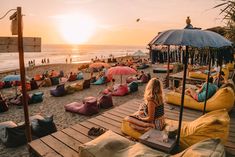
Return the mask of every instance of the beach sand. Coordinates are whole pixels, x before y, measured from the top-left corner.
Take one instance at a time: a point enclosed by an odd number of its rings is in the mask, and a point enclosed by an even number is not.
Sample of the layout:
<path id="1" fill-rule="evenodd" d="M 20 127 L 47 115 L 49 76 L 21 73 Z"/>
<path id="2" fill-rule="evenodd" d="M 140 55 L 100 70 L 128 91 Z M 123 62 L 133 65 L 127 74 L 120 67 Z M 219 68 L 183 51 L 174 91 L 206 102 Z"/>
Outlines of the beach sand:
<path id="1" fill-rule="evenodd" d="M 58 130 L 66 128 L 92 117 L 94 116 L 89 117 L 73 113 L 67 112 L 64 109 L 64 105 L 76 101 L 80 102 L 84 98 L 88 96 L 92 96 L 97 97 L 101 91 L 108 87 L 105 85 L 91 85 L 91 88 L 82 91 L 76 92 L 70 95 L 67 95 L 63 97 L 51 97 L 49 90 L 55 88 L 55 86 L 49 87 L 42 87 L 39 89 L 28 92 L 33 93 L 39 91 L 44 92 L 44 99 L 42 103 L 33 104 L 29 106 L 29 116 L 40 114 L 44 116 L 49 115 L 53 115 L 54 121 L 56 125 Z M 72 71 L 73 72 L 77 72 L 78 64 L 56 64 L 54 65 L 47 65 L 36 67 L 33 69 L 27 69 L 27 76 L 31 77 L 38 73 L 41 73 L 46 70 L 51 70 L 53 69 L 57 71 L 62 70 L 67 74 Z M 23 107 L 15 106 L 10 106 L 8 111 L 4 113 L 0 113 L 0 122 L 9 121 L 13 121 L 17 123 L 24 121 Z M 14 148 L 7 148 L 2 144 L 0 144 L 0 156 L 2 157 L 9 156 L 13 157 L 14 156 L 28 156 L 30 155 L 27 149 L 26 145 L 20 147 Z M 140 85 L 138 92 L 133 93 L 122 97 L 113 97 L 114 106 L 118 106 L 132 99 L 136 98 L 138 99 L 143 98 L 143 94 L 145 85 Z M 13 86 L 11 89 L 2 89 L 1 93 L 5 95 L 11 96 L 15 94 L 15 90 Z M 152 73 L 152 69 L 151 67 L 144 70 L 146 72 L 150 72 L 152 77 L 158 77 L 163 78 L 164 74 L 160 74 Z M 116 83 L 120 83 L 120 76 L 114 76 Z M 85 73 L 85 78 L 89 78 L 90 73 Z M 1 78 L 6 74 L 2 72 Z M 106 111 L 105 110 L 101 110 L 99 114 Z M 123 80 L 126 79 L 124 75 Z M 73 83 L 80 81 L 70 82 Z M 69 82 L 65 85 L 70 84 Z"/>

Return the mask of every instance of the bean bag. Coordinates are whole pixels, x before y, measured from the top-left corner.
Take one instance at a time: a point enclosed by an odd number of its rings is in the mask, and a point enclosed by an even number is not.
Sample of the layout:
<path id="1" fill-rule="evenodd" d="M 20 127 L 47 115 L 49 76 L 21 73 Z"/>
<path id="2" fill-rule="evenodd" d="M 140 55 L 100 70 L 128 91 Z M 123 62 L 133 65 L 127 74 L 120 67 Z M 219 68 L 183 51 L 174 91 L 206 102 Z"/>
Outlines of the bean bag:
<path id="1" fill-rule="evenodd" d="M 105 77 L 101 77 L 93 83 L 90 84 L 96 85 L 100 85 L 105 83 Z"/>
<path id="2" fill-rule="evenodd" d="M 31 84 L 30 83 L 26 83 L 26 90 L 29 91 L 31 90 Z M 22 86 L 19 86 L 18 89 L 20 91 L 22 91 Z"/>
<path id="3" fill-rule="evenodd" d="M 50 90 L 50 94 L 53 96 L 58 97 L 66 95 L 66 91 L 64 87 L 64 84 L 60 84 L 62 85 L 57 85 L 56 89 Z"/>
<path id="4" fill-rule="evenodd" d="M 81 91 L 83 88 L 83 83 L 75 83 L 70 85 L 71 87 L 72 88 L 76 91 Z"/>
<path id="5" fill-rule="evenodd" d="M 69 85 L 65 87 L 66 93 L 69 94 L 73 94 L 76 90 L 73 86 Z"/>
<path id="6" fill-rule="evenodd" d="M 59 77 L 52 77 L 50 78 L 51 80 L 52 85 L 57 85 L 61 82 L 59 82 Z"/>
<path id="7" fill-rule="evenodd" d="M 83 73 L 81 72 L 77 74 L 77 80 L 81 80 L 85 77 L 83 77 Z"/>
<path id="8" fill-rule="evenodd" d="M 43 101 L 43 97 L 44 93 L 42 92 L 35 92 L 37 93 L 33 93 L 30 97 L 29 104 L 31 104 L 38 103 Z"/>
<path id="9" fill-rule="evenodd" d="M 87 101 L 84 103 L 73 102 L 64 106 L 66 111 L 77 113 L 85 115 L 90 116 L 99 112 L 97 102 L 97 100 L 95 99 Z"/>
<path id="10" fill-rule="evenodd" d="M 8 127 L 3 128 L 2 135 L 1 134 L 0 138 L 3 144 L 7 147 L 15 147 L 26 144 L 27 142 L 25 131 L 25 125 L 18 125 L 20 126 Z"/>
<path id="11" fill-rule="evenodd" d="M 86 80 L 84 80 L 83 84 L 82 82 L 83 89 L 91 88 L 90 87 L 90 79 Z"/>
<path id="12" fill-rule="evenodd" d="M 138 91 L 138 83 L 134 82 L 130 82 L 132 83 L 128 84 L 128 90 L 130 93 Z"/>
<path id="13" fill-rule="evenodd" d="M 227 111 L 225 109 L 221 109 L 221 110 L 212 111 L 202 116 L 191 122 L 186 122 L 182 123 L 181 133 L 180 142 L 181 149 L 185 149 L 192 145 L 197 143 L 203 140 L 205 140 L 209 138 L 218 138 L 221 140 L 222 144 L 225 144 L 228 138 L 229 132 L 230 122 L 230 118 Z M 178 126 L 178 122 L 173 121 L 171 121 L 166 122 L 171 125 L 177 124 L 175 125 Z"/>
<path id="14" fill-rule="evenodd" d="M 123 96 L 127 94 L 128 94 L 128 89 L 127 85 L 120 85 L 116 90 L 112 92 L 112 95 L 115 96 Z"/>
<path id="15" fill-rule="evenodd" d="M 193 145 L 184 151 L 180 153 L 173 155 L 167 154 L 163 152 L 151 148 L 145 145 L 138 142 L 134 142 L 128 139 L 109 130 L 110 131 L 107 131 L 103 134 L 95 139 L 91 141 L 81 145 L 78 148 L 78 152 L 80 157 L 110 157 L 108 156 L 117 157 L 141 157 L 145 156 L 150 157 L 224 157 L 225 155 L 225 150 L 219 139 L 209 139 L 205 140 Z"/>
<path id="16" fill-rule="evenodd" d="M 9 108 L 8 105 L 5 100 L 0 100 L 0 113 L 8 111 Z"/>
<path id="17" fill-rule="evenodd" d="M 40 74 L 36 74 L 34 77 L 35 82 L 36 81 L 40 81 L 41 79 L 41 75 Z"/>
<path id="18" fill-rule="evenodd" d="M 77 75 L 70 75 L 69 79 L 68 80 L 69 82 L 74 81 L 78 80 L 77 79 Z"/>
<path id="19" fill-rule="evenodd" d="M 146 64 L 142 64 L 138 66 L 137 65 L 137 69 L 145 69 L 149 67 L 150 66 Z"/>
<path id="20" fill-rule="evenodd" d="M 200 71 L 193 71 L 189 72 L 189 77 L 194 78 L 202 79 L 206 79 L 208 75 L 207 74 L 207 70 L 205 70 L 206 72 L 205 73 Z M 223 68 L 222 71 L 224 72 L 226 80 L 227 78 L 228 80 L 229 74 L 229 70 L 227 68 Z M 213 73 L 210 75 L 215 76 L 216 76 L 216 73 Z"/>
<path id="21" fill-rule="evenodd" d="M 221 88 L 210 98 L 207 101 L 206 107 L 206 111 L 211 111 L 225 108 L 228 112 L 229 111 L 233 108 L 235 99 L 233 90 L 229 87 L 224 87 L 226 88 Z M 204 102 L 199 102 L 192 98 L 191 96 L 185 95 L 184 100 L 184 106 L 188 108 L 190 108 L 198 110 L 203 111 L 204 107 Z M 181 105 L 181 94 L 176 92 L 171 91 L 171 92 L 165 94 L 165 99 L 167 103 L 177 105 Z"/>
<path id="22" fill-rule="evenodd" d="M 217 139 L 212 138 L 214 139 L 207 139 L 199 142 L 191 146 L 182 152 L 179 153 L 175 155 L 172 155 L 172 157 L 225 157 L 226 152 L 225 151 L 224 145 L 222 144 L 220 139 L 216 138 Z"/>
<path id="23" fill-rule="evenodd" d="M 12 83 L 9 81 L 4 81 L 4 85 L 3 88 L 11 88 L 12 87 Z"/>
<path id="24" fill-rule="evenodd" d="M 234 70 L 234 63 L 227 63 L 226 66 L 228 70 Z"/>
<path id="25" fill-rule="evenodd" d="M 122 122 L 121 129 L 121 131 L 125 134 L 134 138 L 134 139 L 138 139 L 141 135 L 145 133 L 145 131 L 143 131 L 137 130 L 130 126 L 132 124 L 128 121 L 127 117 L 125 117 Z"/>
<path id="26" fill-rule="evenodd" d="M 101 96 L 98 100 L 98 106 L 105 109 L 109 108 L 113 106 L 113 102 L 111 93 L 107 94 L 105 94 Z"/>
<path id="27" fill-rule="evenodd" d="M 0 81 L 0 89 L 4 88 L 4 82 Z"/>
<path id="28" fill-rule="evenodd" d="M 37 137 L 39 138 L 53 133 L 57 131 L 57 129 L 55 123 L 53 121 L 53 116 L 50 116 L 46 117 L 38 118 L 31 120 L 32 135 Z"/>
<path id="29" fill-rule="evenodd" d="M 158 157 L 156 156 L 163 157 L 167 157 L 168 155 L 162 152 L 153 149 L 140 143 L 136 143 L 109 130 L 97 138 L 87 143 L 80 145 L 78 149 L 79 155 L 81 157 L 95 157 L 93 156 L 100 157 L 144 157 L 142 156 L 151 157 Z"/>

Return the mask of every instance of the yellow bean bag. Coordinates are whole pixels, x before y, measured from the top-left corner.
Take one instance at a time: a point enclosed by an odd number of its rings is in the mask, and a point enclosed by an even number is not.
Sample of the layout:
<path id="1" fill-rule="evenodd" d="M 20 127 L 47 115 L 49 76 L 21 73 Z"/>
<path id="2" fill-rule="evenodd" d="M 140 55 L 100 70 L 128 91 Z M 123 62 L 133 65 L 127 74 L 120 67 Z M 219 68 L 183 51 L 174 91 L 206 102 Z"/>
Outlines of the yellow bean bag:
<path id="1" fill-rule="evenodd" d="M 83 90 L 83 86 L 82 83 L 75 83 L 70 85 L 75 91 L 79 91 Z"/>
<path id="2" fill-rule="evenodd" d="M 226 66 L 228 70 L 233 70 L 234 68 L 234 63 L 227 63 Z"/>
<path id="3" fill-rule="evenodd" d="M 220 109 L 222 110 L 218 110 L 207 113 L 206 114 L 191 122 L 182 122 L 181 134 L 180 141 L 180 147 L 182 150 L 187 148 L 194 144 L 207 139 L 210 138 L 218 138 L 224 143 L 226 142 L 228 137 L 229 131 L 229 127 L 230 119 L 228 114 L 226 110 L 224 109 Z M 131 124 L 124 119 L 122 123 L 122 129 L 121 127 L 122 132 L 136 139 L 138 139 L 143 133 L 137 131 L 133 129 L 128 125 Z M 177 128 L 178 126 L 178 122 L 176 121 L 170 120 L 166 120 L 167 125 L 176 125 Z"/>
<path id="4" fill-rule="evenodd" d="M 207 74 L 200 71 L 193 71 L 189 72 L 189 77 L 192 78 L 204 79 L 205 80 L 206 79 L 208 75 Z M 228 68 L 223 68 L 222 71 L 224 72 L 225 76 L 225 77 L 227 80 L 229 76 L 229 72 Z M 214 76 L 212 77 L 216 76 L 215 72 L 212 76 Z"/>
<path id="5" fill-rule="evenodd" d="M 230 119 L 228 114 L 226 110 L 224 109 L 220 109 L 222 110 L 218 110 L 207 113 L 206 114 L 191 122 L 186 122 L 182 123 L 181 133 L 180 142 L 180 147 L 181 149 L 185 149 L 194 144 L 206 139 L 211 138 L 219 138 L 222 142 L 224 144 L 226 143 L 229 133 L 229 129 Z M 178 125 L 178 122 L 175 123 Z"/>
<path id="6" fill-rule="evenodd" d="M 221 88 L 210 98 L 207 101 L 206 107 L 206 111 L 211 111 L 225 108 L 228 112 L 229 111 L 233 108 L 235 99 L 234 98 L 234 94 L 233 90 L 229 87 L 224 87 L 226 88 Z M 204 107 L 204 102 L 199 102 L 192 98 L 191 96 L 185 95 L 184 100 L 184 105 L 185 107 L 203 111 Z M 181 105 L 181 93 L 180 93 L 172 91 L 168 93 L 166 93 L 165 98 L 166 102 L 170 104 L 179 105 Z"/>
<path id="7" fill-rule="evenodd" d="M 136 139 L 137 139 L 145 132 L 141 132 L 136 130 L 131 127 L 129 122 L 124 119 L 122 122 L 121 131 L 125 134 L 130 136 Z"/>

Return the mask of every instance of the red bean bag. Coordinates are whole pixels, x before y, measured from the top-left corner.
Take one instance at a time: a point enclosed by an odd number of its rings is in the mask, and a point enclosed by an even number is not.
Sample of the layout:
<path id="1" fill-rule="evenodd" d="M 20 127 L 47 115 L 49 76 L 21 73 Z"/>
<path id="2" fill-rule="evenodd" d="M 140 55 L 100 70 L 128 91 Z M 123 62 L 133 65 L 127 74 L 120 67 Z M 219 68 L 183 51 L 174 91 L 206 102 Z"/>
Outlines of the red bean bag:
<path id="1" fill-rule="evenodd" d="M 5 83 L 1 81 L 0 82 L 0 89 L 2 89 L 3 88 Z"/>
<path id="2" fill-rule="evenodd" d="M 31 90 L 31 86 L 30 83 L 26 83 L 26 90 L 29 91 Z M 19 86 L 18 88 L 21 92 L 22 90 L 22 86 Z"/>
<path id="3" fill-rule="evenodd" d="M 128 86 L 126 85 L 120 85 L 116 90 L 112 92 L 112 95 L 115 96 L 123 96 L 127 94 L 128 94 Z"/>
<path id="4" fill-rule="evenodd" d="M 69 82 L 74 81 L 78 80 L 77 79 L 77 75 L 70 75 L 69 79 L 68 80 Z"/>

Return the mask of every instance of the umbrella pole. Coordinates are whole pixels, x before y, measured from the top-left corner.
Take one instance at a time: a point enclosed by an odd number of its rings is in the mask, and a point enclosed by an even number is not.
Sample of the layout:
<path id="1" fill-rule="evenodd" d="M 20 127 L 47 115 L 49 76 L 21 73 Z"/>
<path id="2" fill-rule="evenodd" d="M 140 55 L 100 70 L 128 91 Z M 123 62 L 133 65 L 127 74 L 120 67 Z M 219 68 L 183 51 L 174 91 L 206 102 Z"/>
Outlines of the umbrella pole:
<path id="1" fill-rule="evenodd" d="M 167 57 L 167 72 L 166 83 L 166 87 L 169 87 L 169 68 L 170 60 L 169 53 L 170 49 L 170 45 L 168 46 Z"/>
<path id="2" fill-rule="evenodd" d="M 206 93 L 205 101 L 204 102 L 204 106 L 203 115 L 204 115 L 206 111 L 206 107 L 208 92 L 209 82 L 208 81 L 210 76 L 211 62 L 211 50 L 208 51 L 210 51 L 208 57 L 209 61 L 209 65 L 207 79 Z"/>
<path id="3" fill-rule="evenodd" d="M 31 132 L 30 124 L 29 120 L 28 107 L 27 93 L 26 88 L 25 69 L 24 60 L 23 41 L 22 24 L 22 20 L 21 7 L 17 7 L 17 11 L 18 27 L 18 44 L 19 56 L 20 72 L 22 87 L 23 100 L 24 114 L 26 130 L 26 134 L 27 140 L 28 142 L 32 141 Z"/>
<path id="4" fill-rule="evenodd" d="M 181 99 L 180 113 L 179 118 L 178 131 L 177 136 L 176 145 L 179 146 L 180 140 L 181 127 L 183 114 L 184 102 L 185 91 L 186 77 L 188 62 L 188 46 L 186 46 L 186 51 L 187 52 L 183 51 L 184 65 L 183 81 L 183 85 Z"/>
<path id="5" fill-rule="evenodd" d="M 219 88 L 219 84 L 221 75 L 222 68 L 222 64 L 220 64 L 219 67 L 220 67 L 219 72 L 219 76 L 217 81 L 217 85 Z"/>

